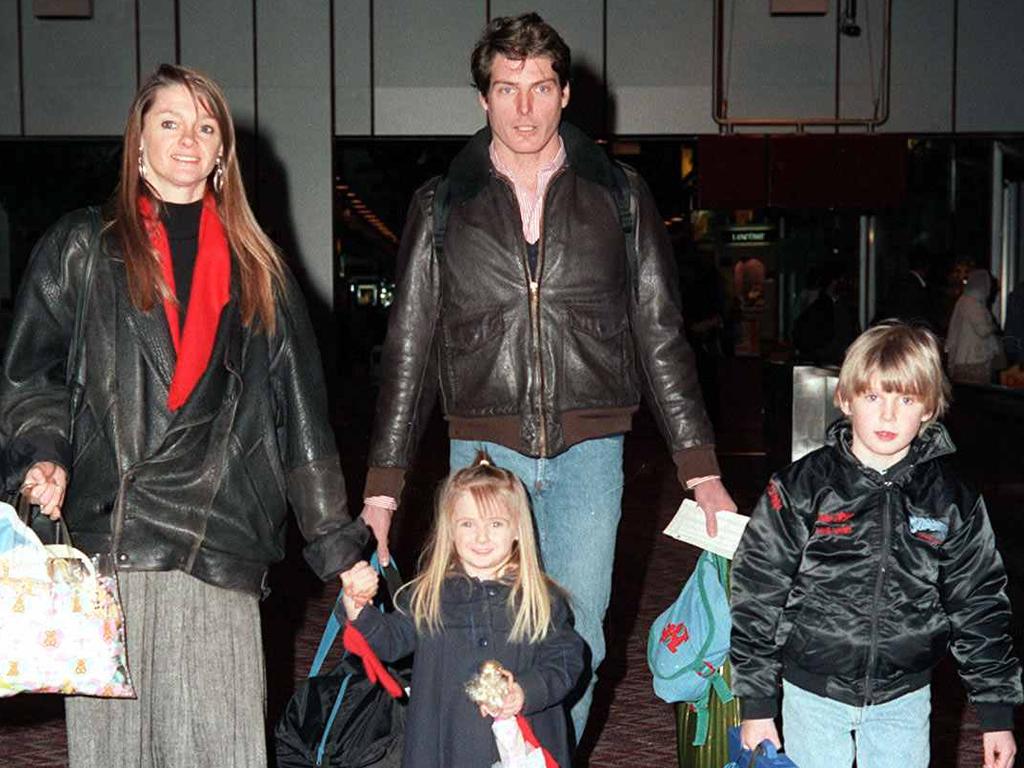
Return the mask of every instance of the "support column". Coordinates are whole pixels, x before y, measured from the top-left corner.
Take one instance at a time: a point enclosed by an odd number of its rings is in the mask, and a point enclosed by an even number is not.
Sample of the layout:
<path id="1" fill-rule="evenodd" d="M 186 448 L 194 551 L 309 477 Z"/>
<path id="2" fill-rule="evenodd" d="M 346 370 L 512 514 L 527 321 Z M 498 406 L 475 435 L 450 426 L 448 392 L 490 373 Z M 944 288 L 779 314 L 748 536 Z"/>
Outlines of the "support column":
<path id="1" fill-rule="evenodd" d="M 866 328 L 870 318 L 868 314 L 868 282 L 869 278 L 868 259 L 868 245 L 869 217 L 862 214 L 859 218 L 859 238 L 858 261 L 859 268 L 858 277 L 858 319 L 861 329 Z"/>
<path id="2" fill-rule="evenodd" d="M 990 233 L 990 273 L 998 278 L 1003 273 L 1004 253 L 1004 191 L 1003 148 L 1000 142 L 996 141 L 993 144 L 991 163 Z M 996 312 L 996 320 L 1001 326 L 1004 321 L 1005 300 L 1000 300 L 995 308 Z"/>

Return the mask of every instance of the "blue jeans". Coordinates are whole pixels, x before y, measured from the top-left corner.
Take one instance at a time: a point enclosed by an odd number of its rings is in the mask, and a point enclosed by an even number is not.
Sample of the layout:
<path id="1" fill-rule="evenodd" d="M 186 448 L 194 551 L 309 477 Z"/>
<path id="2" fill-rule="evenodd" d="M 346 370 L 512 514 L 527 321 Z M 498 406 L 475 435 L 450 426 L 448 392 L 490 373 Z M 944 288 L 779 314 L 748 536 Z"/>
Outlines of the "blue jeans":
<path id="1" fill-rule="evenodd" d="M 545 571 L 569 592 L 575 617 L 575 627 L 591 651 L 591 669 L 596 670 L 605 656 L 603 621 L 609 603 L 617 529 L 620 518 L 623 482 L 623 435 L 583 441 L 555 457 L 534 459 L 492 442 L 452 440 L 450 453 L 451 467 L 457 469 L 471 464 L 479 447 L 487 450 L 494 464 L 513 472 L 522 480 L 530 496 Z M 596 677 L 594 673 L 572 706 L 571 713 L 577 741 L 582 737 L 591 704 Z"/>
<path id="2" fill-rule="evenodd" d="M 785 753 L 800 768 L 840 768 L 852 765 L 855 755 L 858 768 L 928 768 L 930 753 L 930 685 L 883 704 L 852 706 L 809 692 L 783 680 L 783 720 Z"/>

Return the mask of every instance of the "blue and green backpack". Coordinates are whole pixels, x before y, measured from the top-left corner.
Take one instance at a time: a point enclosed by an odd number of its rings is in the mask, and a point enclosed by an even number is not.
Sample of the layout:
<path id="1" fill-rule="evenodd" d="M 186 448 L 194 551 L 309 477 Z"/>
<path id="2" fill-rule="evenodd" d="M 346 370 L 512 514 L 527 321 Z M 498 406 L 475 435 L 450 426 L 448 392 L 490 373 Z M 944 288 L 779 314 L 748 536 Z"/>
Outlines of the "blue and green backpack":
<path id="1" fill-rule="evenodd" d="M 655 693 L 668 703 L 688 702 L 698 714 L 693 746 L 702 746 L 706 741 L 708 729 L 708 705 L 713 690 L 725 704 L 734 698 L 720 671 L 729 653 L 731 625 L 729 600 L 726 591 L 729 563 L 725 558 L 705 551 L 700 556 L 693 572 L 673 604 L 656 619 L 649 632 L 647 658 L 652 673 Z"/>

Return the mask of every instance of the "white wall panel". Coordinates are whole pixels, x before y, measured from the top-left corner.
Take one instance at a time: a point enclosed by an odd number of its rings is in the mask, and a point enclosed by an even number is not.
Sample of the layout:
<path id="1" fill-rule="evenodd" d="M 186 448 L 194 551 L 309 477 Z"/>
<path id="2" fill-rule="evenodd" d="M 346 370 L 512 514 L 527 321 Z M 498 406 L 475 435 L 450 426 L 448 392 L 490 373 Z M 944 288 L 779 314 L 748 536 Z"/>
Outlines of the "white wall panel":
<path id="1" fill-rule="evenodd" d="M 890 120 L 879 130 L 890 132 L 927 133 L 952 131 L 952 115 L 954 6 L 955 0 L 893 0 L 893 45 Z"/>
<path id="2" fill-rule="evenodd" d="M 180 28 L 180 64 L 205 71 L 220 84 L 228 98 L 236 125 L 244 131 L 251 133 L 255 126 L 254 53 L 254 20 L 252 0 L 179 0 Z M 269 34 L 270 30 L 264 29 L 261 34 Z"/>
<path id="3" fill-rule="evenodd" d="M 130 0 L 109 0 L 94 3 L 94 17 L 86 20 L 52 19 L 37 19 L 32 15 L 32 0 L 21 0 L 23 53 L 25 93 L 25 134 L 81 136 L 118 135 L 122 132 L 124 118 L 135 91 L 136 40 L 135 35 L 135 4 Z"/>
<path id="4" fill-rule="evenodd" d="M 881 78 L 884 48 L 884 17 L 883 12 L 884 0 L 859 0 L 857 22 L 862 33 L 858 36 L 840 35 L 839 40 L 840 64 L 839 97 L 839 117 L 849 119 L 871 118 L 876 114 L 876 100 L 879 117 L 881 116 L 884 82 Z M 848 128 L 852 132 L 864 132 L 860 126 Z"/>
<path id="5" fill-rule="evenodd" d="M 571 111 L 585 105 L 584 127 L 632 135 L 709 133 L 717 130 L 711 119 L 712 0 L 427 0 L 324 0 L 314 3 L 280 3 L 280 12 L 259 0 L 102 0 L 90 20 L 34 19 L 31 0 L 0 2 L 0 135 L 73 136 L 117 135 L 138 80 L 161 62 L 175 60 L 208 71 L 224 86 L 243 135 L 253 138 L 258 120 L 256 57 L 264 35 L 271 46 L 279 31 L 257 22 L 253 3 L 277 25 L 277 14 L 294 13 L 300 26 L 310 16 L 333 18 L 334 133 L 338 135 L 463 135 L 484 123 L 470 83 L 468 55 L 487 17 L 537 10 L 563 33 L 585 75 L 576 80 Z M 1024 132 L 1024 48 L 1019 39 L 1024 23 L 1023 0 L 893 0 L 892 113 L 882 132 Z M 835 112 L 835 1 L 826 16 L 771 17 L 765 1 L 724 0 L 726 27 L 725 65 L 731 116 L 821 117 Z M 882 60 L 882 0 L 859 0 L 862 37 L 841 39 L 840 115 L 867 115 L 882 83 L 876 77 Z M 292 39 L 283 66 L 306 70 L 304 38 Z M 23 94 L 19 94 L 17 18 L 20 6 Z M 326 67 L 316 78 L 330 80 L 330 65 L 317 53 L 309 62 Z M 245 151 L 247 165 L 254 165 L 254 151 Z"/>
<path id="6" fill-rule="evenodd" d="M 174 4 L 165 0 L 139 0 L 139 80 L 145 80 L 161 63 L 175 63 L 176 51 Z"/>
<path id="7" fill-rule="evenodd" d="M 609 109 L 613 131 L 620 134 L 639 134 L 712 133 L 717 130 L 711 116 L 712 50 L 712 3 L 700 1 L 667 3 L 663 0 L 608 0 L 607 72 L 610 104 Z"/>
<path id="8" fill-rule="evenodd" d="M 1020 0 L 959 0 L 959 42 L 956 103 L 956 130 L 963 132 L 1019 132 L 1024 130 L 1024 49 L 1021 38 L 1024 31 L 1024 2 Z"/>
<path id="9" fill-rule="evenodd" d="M 0 136 L 21 134 L 21 111 L 20 102 L 18 32 L 18 9 L 16 3 L 8 2 L 0 4 Z"/>
<path id="10" fill-rule="evenodd" d="M 372 134 L 372 80 L 371 57 L 371 16 L 372 0 L 334 0 L 334 59 L 335 105 L 334 129 L 338 136 Z"/>
<path id="11" fill-rule="evenodd" d="M 306 287 L 320 303 L 329 306 L 333 293 L 332 259 L 333 223 L 332 211 L 333 193 L 330 73 L 330 50 L 333 32 L 330 22 L 330 7 L 328 3 L 287 4 L 274 0 L 257 0 L 257 28 L 261 30 L 257 52 L 257 93 L 259 109 L 258 182 L 260 219 L 280 246 L 293 251 L 287 255 L 290 262 L 300 264 Z"/>
<path id="12" fill-rule="evenodd" d="M 821 16 L 770 16 L 768 3 L 745 0 L 725 0 L 724 70 L 730 117 L 827 117 L 835 115 L 835 3 L 830 3 L 828 14 Z M 706 55 L 711 56 L 710 39 Z"/>
<path id="13" fill-rule="evenodd" d="M 382 0 L 374 3 L 374 126 L 376 135 L 455 135 L 472 133 L 484 123 L 471 83 L 469 54 L 485 22 L 485 3 L 480 0 L 409 0 L 400 4 Z"/>

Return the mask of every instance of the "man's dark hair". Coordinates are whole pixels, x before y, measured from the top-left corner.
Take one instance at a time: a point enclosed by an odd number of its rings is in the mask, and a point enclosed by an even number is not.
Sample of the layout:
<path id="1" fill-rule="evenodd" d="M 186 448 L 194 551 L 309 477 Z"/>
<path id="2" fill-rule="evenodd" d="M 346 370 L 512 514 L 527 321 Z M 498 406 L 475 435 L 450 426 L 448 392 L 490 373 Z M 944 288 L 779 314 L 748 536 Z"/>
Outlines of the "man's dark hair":
<path id="1" fill-rule="evenodd" d="M 551 60 L 553 69 L 559 80 L 559 86 L 562 90 L 569 82 L 571 63 L 570 49 L 555 29 L 548 24 L 536 13 L 528 13 L 513 17 L 497 17 L 488 24 L 473 50 L 471 57 L 471 67 L 474 83 L 480 93 L 486 97 L 489 91 L 493 61 L 496 55 L 502 55 L 509 59 L 519 61 L 534 57 L 546 57 Z"/>

